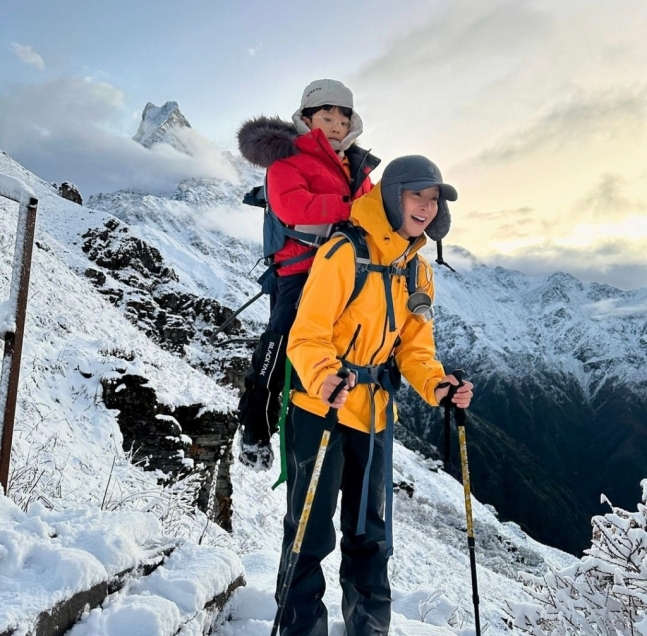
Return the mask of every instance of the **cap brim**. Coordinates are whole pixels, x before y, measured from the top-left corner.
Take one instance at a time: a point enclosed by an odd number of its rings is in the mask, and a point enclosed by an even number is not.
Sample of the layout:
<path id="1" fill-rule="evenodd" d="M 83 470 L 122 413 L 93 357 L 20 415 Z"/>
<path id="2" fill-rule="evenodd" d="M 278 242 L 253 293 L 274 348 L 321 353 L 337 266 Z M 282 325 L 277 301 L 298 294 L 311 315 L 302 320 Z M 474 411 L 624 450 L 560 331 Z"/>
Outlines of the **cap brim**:
<path id="1" fill-rule="evenodd" d="M 435 186 L 439 187 L 441 196 L 448 201 L 456 201 L 458 196 L 456 189 L 451 185 L 430 180 L 424 180 L 422 181 L 414 181 L 403 183 L 402 188 L 409 190 L 421 190 Z"/>

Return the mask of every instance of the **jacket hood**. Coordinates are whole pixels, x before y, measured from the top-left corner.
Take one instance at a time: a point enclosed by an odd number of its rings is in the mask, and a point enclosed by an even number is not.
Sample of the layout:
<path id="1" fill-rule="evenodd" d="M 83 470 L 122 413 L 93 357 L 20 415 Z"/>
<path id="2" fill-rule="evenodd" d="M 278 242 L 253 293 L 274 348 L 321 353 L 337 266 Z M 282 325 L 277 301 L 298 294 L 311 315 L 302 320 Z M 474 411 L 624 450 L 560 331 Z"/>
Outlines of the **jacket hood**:
<path id="1" fill-rule="evenodd" d="M 382 196 L 382 185 L 379 181 L 371 191 L 354 202 L 351 209 L 350 221 L 364 229 L 371 238 L 371 243 L 380 251 L 379 260 L 380 264 L 389 264 L 397 261 L 406 255 L 406 260 L 410 259 L 416 252 L 426 244 L 426 237 L 424 233 L 412 243 L 398 234 L 392 227 L 385 212 Z"/>
<path id="2" fill-rule="evenodd" d="M 252 164 L 266 168 L 276 161 L 295 155 L 298 151 L 295 142 L 299 134 L 294 124 L 285 121 L 277 117 L 260 116 L 244 122 L 238 132 L 238 147 L 243 157 Z"/>

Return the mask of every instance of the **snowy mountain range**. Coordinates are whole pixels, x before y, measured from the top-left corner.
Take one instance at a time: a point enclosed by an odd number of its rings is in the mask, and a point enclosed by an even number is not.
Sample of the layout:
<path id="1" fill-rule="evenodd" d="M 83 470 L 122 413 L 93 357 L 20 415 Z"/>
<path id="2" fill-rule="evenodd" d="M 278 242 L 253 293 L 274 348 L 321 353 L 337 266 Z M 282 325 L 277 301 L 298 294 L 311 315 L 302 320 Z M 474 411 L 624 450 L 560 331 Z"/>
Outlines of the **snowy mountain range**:
<path id="1" fill-rule="evenodd" d="M 588 519 L 603 509 L 598 502 L 602 491 L 617 505 L 626 506 L 640 494 L 640 482 L 647 470 L 647 288 L 627 292 L 597 283 L 584 284 L 564 272 L 534 279 L 516 271 L 485 267 L 461 250 L 454 250 L 448 261 L 458 269 L 457 275 L 438 267 L 435 331 L 439 357 L 448 368 L 464 367 L 478 387 L 471 414 L 481 423 L 473 428 L 473 468 L 480 476 L 473 487 L 480 497 L 496 506 L 504 517 L 513 518 L 540 540 L 576 553 L 588 544 Z M 402 414 L 403 425 L 427 443 L 439 440 L 440 422 L 419 405 Z M 404 401 L 418 404 L 413 394 Z"/>
<path id="2" fill-rule="evenodd" d="M 232 461 L 233 411 L 248 355 L 268 313 L 266 300 L 260 299 L 214 339 L 214 331 L 235 309 L 255 294 L 262 211 L 241 206 L 243 192 L 262 182 L 262 174 L 238 157 L 227 155 L 238 181 L 202 179 L 183 181 L 169 198 L 128 191 L 92 196 L 85 208 L 61 199 L 55 189 L 0 152 L 0 172 L 19 179 L 36 191 L 40 204 L 9 495 L 19 508 L 0 496 L 0 521 L 12 528 L 0 536 L 0 629 L 26 625 L 34 609 L 6 581 L 15 580 L 44 606 L 52 602 L 57 557 L 47 557 L 36 580 L 20 565 L 60 528 L 62 516 L 110 526 L 104 512 L 153 512 L 161 522 L 147 531 L 150 542 L 164 544 L 163 537 L 181 537 L 187 554 L 199 554 L 199 542 L 218 546 L 241 558 L 248 587 L 235 592 L 227 613 L 233 620 L 212 633 L 267 634 L 273 615 L 273 588 L 278 562 L 284 489 L 270 490 L 278 472 L 253 474 Z M 601 489 L 618 505 L 635 506 L 640 479 L 647 476 L 646 412 L 647 408 L 647 289 L 626 292 L 595 284 L 585 285 L 565 274 L 532 279 L 518 272 L 484 266 L 461 248 L 446 248 L 446 258 L 458 273 L 436 268 L 436 333 L 439 355 L 448 368 L 465 367 L 478 389 L 468 431 L 473 484 L 477 497 L 495 507 L 474 504 L 483 616 L 492 635 L 512 632 L 502 599 L 523 601 L 529 598 L 516 579 L 519 570 L 541 575 L 548 561 L 565 566 L 574 559 L 529 538 L 517 524 L 496 519 L 514 519 L 548 543 L 574 550 L 584 545 Z M 437 457 L 439 422 L 406 388 L 399 397 L 402 439 L 421 456 L 397 444 L 395 462 L 396 496 L 393 634 L 469 635 L 472 620 L 461 486 L 452 476 L 457 464 L 438 470 Z M 204 616 L 158 585 L 137 583 L 125 588 L 82 620 L 73 633 L 116 635 L 110 628 L 142 606 L 141 594 L 158 594 L 179 609 L 172 610 L 174 632 L 153 626 L 145 634 L 206 633 Z M 188 123 L 172 101 L 161 108 L 149 104 L 136 137 L 145 145 L 168 142 Z M 0 198 L 0 299 L 5 297 L 10 278 L 16 206 Z M 336 560 L 326 561 L 332 634 L 342 635 Z M 66 539 L 68 548 L 91 550 L 107 572 L 115 571 L 116 556 Z M 232 579 L 239 572 L 232 556 Z"/>
<path id="3" fill-rule="evenodd" d="M 561 271 L 546 277 L 528 277 L 520 272 L 484 266 L 462 248 L 447 247 L 447 256 L 457 273 L 436 267 L 436 339 L 440 359 L 448 366 L 464 367 L 479 388 L 472 412 L 484 422 L 474 433 L 474 469 L 483 477 L 474 485 L 478 494 L 539 539 L 577 554 L 588 542 L 589 518 L 602 510 L 598 501 L 602 491 L 617 505 L 629 507 L 639 494 L 639 484 L 647 470 L 647 288 L 628 292 L 595 283 L 586 285 Z M 201 228 L 218 227 L 226 236 L 247 225 L 250 235 L 260 241 L 261 212 L 239 204 L 245 191 L 262 182 L 263 175 L 240 158 L 227 155 L 239 179 L 237 184 L 221 180 L 199 179 L 181 182 L 171 200 L 121 192 L 92 197 L 88 204 L 138 226 L 147 240 L 173 261 L 178 252 L 167 243 L 186 244 L 185 232 L 195 247 L 187 277 L 206 289 L 221 277 L 223 259 L 235 269 L 239 261 L 250 272 L 254 259 L 241 261 Z M 433 457 L 439 437 L 439 420 L 411 393 L 406 396 L 401 418 L 403 428 L 419 439 L 415 447 Z M 158 111 L 169 113 L 169 120 L 156 119 L 159 140 L 179 110 L 170 102 Z M 244 314 L 247 320 L 261 321 L 265 306 L 257 303 Z M 247 298 L 258 288 L 245 275 L 235 289 L 245 289 Z M 240 306 L 245 299 L 234 295 L 217 297 L 231 307 Z M 430 261 L 436 257 L 433 245 L 425 251 Z"/>

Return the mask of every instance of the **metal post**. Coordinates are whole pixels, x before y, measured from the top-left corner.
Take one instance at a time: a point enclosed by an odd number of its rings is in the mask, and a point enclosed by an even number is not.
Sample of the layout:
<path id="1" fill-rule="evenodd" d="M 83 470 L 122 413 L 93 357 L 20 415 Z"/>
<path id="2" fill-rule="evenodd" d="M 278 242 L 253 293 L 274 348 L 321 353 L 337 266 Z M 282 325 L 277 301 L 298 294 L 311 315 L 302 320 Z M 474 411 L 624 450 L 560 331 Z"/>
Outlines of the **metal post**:
<path id="1" fill-rule="evenodd" d="M 4 337 L 4 353 L 0 378 L 0 413 L 4 419 L 0 435 L 0 484 L 6 492 L 8 480 L 20 368 L 21 357 L 28 297 L 28 293 L 38 200 L 30 189 L 19 181 L 0 174 L 0 196 L 16 201 L 20 204 L 13 264 L 12 279 L 9 300 L 9 321 L 15 323 L 15 330 L 0 335 Z"/>

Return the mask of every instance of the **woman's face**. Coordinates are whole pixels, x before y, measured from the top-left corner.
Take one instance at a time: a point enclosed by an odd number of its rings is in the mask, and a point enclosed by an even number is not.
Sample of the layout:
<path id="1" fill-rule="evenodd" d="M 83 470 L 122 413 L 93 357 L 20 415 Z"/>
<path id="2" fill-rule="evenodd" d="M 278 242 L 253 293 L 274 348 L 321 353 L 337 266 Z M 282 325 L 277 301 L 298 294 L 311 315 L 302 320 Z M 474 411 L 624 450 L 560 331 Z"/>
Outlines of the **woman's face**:
<path id="1" fill-rule="evenodd" d="M 397 231 L 399 235 L 406 239 L 412 238 L 420 236 L 437 215 L 438 211 L 439 186 L 432 186 L 423 190 L 415 191 L 406 189 L 402 191 L 402 198 L 403 220 L 402 226 Z"/>

